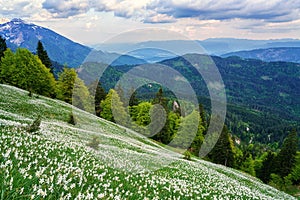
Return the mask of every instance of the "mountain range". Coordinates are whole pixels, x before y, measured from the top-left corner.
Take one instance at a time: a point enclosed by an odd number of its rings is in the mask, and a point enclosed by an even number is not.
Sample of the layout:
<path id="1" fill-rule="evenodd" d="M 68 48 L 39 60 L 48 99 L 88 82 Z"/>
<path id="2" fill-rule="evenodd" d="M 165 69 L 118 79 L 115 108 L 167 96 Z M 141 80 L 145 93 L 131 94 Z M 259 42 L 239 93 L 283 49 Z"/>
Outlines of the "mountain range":
<path id="1" fill-rule="evenodd" d="M 144 51 L 145 48 L 152 48 L 152 55 L 161 54 L 161 50 L 165 50 L 169 51 L 169 54 L 173 52 L 179 53 L 181 56 L 188 53 L 201 53 L 199 49 L 202 49 L 202 53 L 206 53 L 210 55 L 215 55 L 219 56 L 225 54 L 238 51 L 246 50 L 263 49 L 281 47 L 300 47 L 300 40 L 294 39 L 287 39 L 265 40 L 251 40 L 247 39 L 225 38 L 211 38 L 204 40 L 179 40 L 157 41 L 149 41 L 134 43 L 105 43 L 93 45 L 93 48 L 111 52 L 124 53 L 135 55 L 140 51 Z M 198 47 L 197 52 L 195 52 L 195 49 L 191 49 L 191 46 L 196 44 Z M 157 49 L 157 52 L 154 52 L 153 49 Z M 170 58 L 169 55 L 163 58 Z"/>
<path id="2" fill-rule="evenodd" d="M 28 49 L 35 54 L 37 45 L 39 40 L 41 41 L 51 60 L 64 65 L 75 68 L 80 66 L 84 61 L 87 57 L 93 61 L 102 62 L 115 65 L 122 65 L 130 63 L 140 64 L 146 62 L 146 61 L 127 55 L 122 55 L 115 53 L 111 53 L 93 50 L 92 48 L 83 45 L 72 41 L 69 39 L 49 29 L 24 21 L 21 19 L 12 19 L 11 21 L 0 25 L 0 35 L 6 39 L 7 46 L 13 50 L 19 47 Z"/>
<path id="3" fill-rule="evenodd" d="M 18 47 L 26 48 L 32 52 L 36 52 L 37 42 L 38 44 L 39 39 L 43 44 L 51 60 L 55 61 L 61 64 L 65 64 L 70 67 L 75 67 L 81 64 L 85 58 L 91 50 L 91 48 L 85 46 L 74 42 L 65 37 L 60 35 L 49 29 L 38 26 L 34 24 L 28 23 L 20 19 L 14 19 L 9 22 L 0 25 L 0 35 L 6 39 L 7 46 L 14 50 Z"/>
<path id="4" fill-rule="evenodd" d="M 212 38 L 204 40 L 197 40 L 193 41 L 183 40 L 149 41 L 134 43 L 113 43 L 97 44 L 90 47 L 77 43 L 51 30 L 25 21 L 21 19 L 14 19 L 0 25 L 0 35 L 5 38 L 8 46 L 14 50 L 18 47 L 26 48 L 35 53 L 38 40 L 42 42 L 49 55 L 50 59 L 62 65 L 65 64 L 70 67 L 79 67 L 87 58 L 97 62 L 115 65 L 137 64 L 158 62 L 186 54 L 191 53 L 197 53 L 224 56 L 222 57 L 235 56 L 259 59 L 266 61 L 277 61 L 300 62 L 300 56 L 299 52 L 300 46 L 300 40 L 294 39 L 258 40 L 241 39 L 231 38 Z"/>
<path id="5" fill-rule="evenodd" d="M 247 51 L 242 51 L 234 52 L 222 55 L 222 57 L 237 56 L 242 58 L 255 59 L 261 60 L 269 62 L 278 61 L 293 62 L 300 63 L 300 47 L 278 47 L 276 48 L 258 49 Z"/>

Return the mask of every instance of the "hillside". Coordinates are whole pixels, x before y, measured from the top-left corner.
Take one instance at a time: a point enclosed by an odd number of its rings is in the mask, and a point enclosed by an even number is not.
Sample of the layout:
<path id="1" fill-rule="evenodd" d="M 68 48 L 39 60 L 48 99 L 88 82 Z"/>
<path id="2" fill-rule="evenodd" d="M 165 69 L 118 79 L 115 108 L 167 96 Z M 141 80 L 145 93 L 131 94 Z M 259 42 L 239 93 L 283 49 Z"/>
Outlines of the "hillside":
<path id="1" fill-rule="evenodd" d="M 258 49 L 247 51 L 242 51 L 234 52 L 222 55 L 222 57 L 237 56 L 242 58 L 255 59 L 261 60 L 269 62 L 279 61 L 292 62 L 300 63 L 300 47 L 280 47 L 276 48 Z"/>
<path id="2" fill-rule="evenodd" d="M 294 199 L 288 195 L 262 183 L 256 179 L 238 171 L 201 160 L 187 161 L 182 159 L 182 155 L 170 151 L 134 132 L 96 117 L 60 101 L 50 99 L 40 96 L 29 97 L 28 92 L 6 85 L 0 85 L 0 130 L 1 136 L 0 162 L 0 177 L 1 199 L 21 198 L 68 199 L 80 198 L 85 199 L 176 199 L 270 199 Z M 36 119 L 39 115 L 43 117 L 39 132 L 34 134 L 25 131 L 25 127 Z M 72 110 L 77 121 L 75 126 L 67 123 L 68 117 Z M 96 137 L 99 142 L 92 145 L 91 140 Z"/>
<path id="3" fill-rule="evenodd" d="M 280 62 L 266 62 L 257 60 L 243 59 L 236 57 L 223 58 L 219 57 L 212 57 L 219 70 L 225 84 L 228 106 L 227 118 L 226 122 L 232 132 L 242 139 L 243 141 L 248 142 L 252 139 L 259 142 L 266 143 L 282 142 L 286 135 L 286 131 L 293 127 L 300 127 L 299 121 L 300 111 L 300 91 L 298 85 L 300 85 L 300 67 L 298 63 Z M 202 78 L 188 62 L 182 56 L 160 62 L 161 64 L 169 66 L 176 70 L 186 78 L 195 90 L 199 98 L 199 102 L 203 103 L 206 110 L 210 110 L 210 101 L 207 88 Z M 135 67 L 135 65 L 131 66 L 127 66 L 108 67 L 101 78 L 101 80 L 105 89 L 113 88 L 122 75 Z M 139 98 L 153 97 L 159 88 L 155 87 L 149 88 L 141 87 L 138 91 Z M 85 80 L 90 80 L 88 74 L 94 75 L 96 70 L 89 69 L 88 73 L 78 73 Z M 205 59 L 206 56 L 194 54 L 188 55 L 197 59 Z M 251 128 L 249 133 L 245 133 L 246 127 Z"/>

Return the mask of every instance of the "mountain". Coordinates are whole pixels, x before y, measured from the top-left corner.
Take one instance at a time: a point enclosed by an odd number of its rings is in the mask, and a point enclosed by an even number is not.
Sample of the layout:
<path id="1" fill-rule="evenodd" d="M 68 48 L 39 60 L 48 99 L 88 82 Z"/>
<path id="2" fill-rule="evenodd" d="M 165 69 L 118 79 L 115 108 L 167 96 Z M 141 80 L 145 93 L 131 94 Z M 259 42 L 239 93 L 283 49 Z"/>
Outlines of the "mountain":
<path id="1" fill-rule="evenodd" d="M 70 67 L 76 67 L 80 65 L 84 60 L 91 50 L 90 48 L 80 44 L 74 42 L 65 37 L 58 34 L 53 31 L 34 24 L 28 23 L 20 19 L 14 19 L 9 22 L 0 25 L 0 35 L 6 39 L 7 44 L 9 48 L 16 49 L 17 47 L 28 48 L 32 53 L 36 51 L 37 44 L 39 39 L 41 41 L 51 60 L 55 61 L 61 64 L 66 64 Z"/>
<path id="2" fill-rule="evenodd" d="M 0 84 L 0 159 L 2 163 L 1 168 L 5 173 L 0 173 L 0 184 L 3 189 L 1 195 L 2 199 L 13 199 L 17 196 L 25 198 L 30 197 L 38 199 L 162 199 L 224 199 L 296 199 L 291 196 L 272 187 L 264 184 L 259 180 L 245 173 L 193 157 L 192 161 L 183 160 L 183 155 L 172 151 L 133 131 L 104 120 L 63 102 L 43 97 L 29 97 L 28 92 L 17 88 Z M 41 116 L 40 130 L 34 133 L 29 133 L 26 128 Z M 67 122 L 72 112 L 78 124 L 72 125 Z"/>
<path id="3" fill-rule="evenodd" d="M 166 59 L 170 59 L 179 56 L 173 53 L 162 49 L 150 48 L 140 48 L 142 49 L 137 49 L 127 53 L 129 54 L 127 55 L 135 56 L 133 57 L 139 58 L 145 60 L 150 63 L 160 62 L 161 61 Z"/>
<path id="4" fill-rule="evenodd" d="M 257 49 L 249 51 L 242 51 L 234 52 L 222 55 L 222 57 L 237 56 L 243 58 L 253 59 L 257 59 L 270 62 L 273 61 L 278 61 L 293 62 L 300 63 L 300 47 L 276 47 L 278 48 L 258 49 Z"/>
<path id="5" fill-rule="evenodd" d="M 249 50 L 265 48 L 286 47 L 300 47 L 300 40 L 294 39 L 285 39 L 263 40 L 237 39 L 235 38 L 211 38 L 204 40 L 176 40 L 154 41 L 148 41 L 136 43 L 111 43 L 99 44 L 93 45 L 93 47 L 100 50 L 113 52 L 120 53 L 127 53 L 131 55 L 135 55 L 130 53 L 134 51 L 142 52 L 149 48 L 154 52 L 152 55 L 153 58 L 158 57 L 155 55 L 159 55 L 161 51 L 166 51 L 168 52 L 167 56 L 159 56 L 162 58 L 156 60 L 161 60 L 170 58 L 168 54 L 174 54 L 178 56 L 190 53 L 196 53 L 200 54 L 203 53 L 211 55 L 222 55 L 227 53 L 245 50 Z M 151 54 L 146 57 L 148 58 L 142 58 L 150 62 L 151 60 Z M 198 45 L 197 49 L 194 45 Z M 156 52 L 152 50 L 156 48 Z"/>
<path id="6" fill-rule="evenodd" d="M 102 63 L 114 66 L 121 65 L 136 65 L 148 63 L 145 60 L 128 55 L 123 55 L 115 53 L 104 52 L 99 50 L 94 50 L 92 51 L 91 51 L 87 57 L 86 56 L 85 62 L 93 62 Z"/>
<path id="7" fill-rule="evenodd" d="M 91 48 L 74 42 L 65 37 L 58 34 L 53 31 L 34 24 L 28 23 L 20 19 L 14 19 L 9 22 L 0 25 L 0 35 L 5 38 L 7 43 L 8 47 L 14 50 L 18 47 L 27 48 L 32 52 L 36 51 L 38 40 L 42 40 L 41 41 L 51 60 L 61 64 L 65 64 L 70 67 L 77 67 L 81 65 L 87 58 L 97 62 L 100 62 L 114 65 L 137 64 L 141 64 L 146 63 L 146 61 L 129 55 L 121 55 L 116 53 L 112 53 L 99 51 L 92 51 Z"/>

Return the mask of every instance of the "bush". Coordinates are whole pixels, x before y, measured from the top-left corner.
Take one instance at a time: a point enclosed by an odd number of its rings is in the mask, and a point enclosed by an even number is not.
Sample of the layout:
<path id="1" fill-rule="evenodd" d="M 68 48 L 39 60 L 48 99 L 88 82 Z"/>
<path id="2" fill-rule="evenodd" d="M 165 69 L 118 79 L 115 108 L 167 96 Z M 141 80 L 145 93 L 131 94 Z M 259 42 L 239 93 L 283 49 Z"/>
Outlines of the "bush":
<path id="1" fill-rule="evenodd" d="M 26 131 L 30 133 L 35 133 L 39 131 L 40 130 L 41 120 L 41 116 L 38 116 L 38 117 L 31 125 L 27 126 Z"/>
<path id="2" fill-rule="evenodd" d="M 74 125 L 76 125 L 76 121 L 74 116 L 73 113 L 70 113 L 69 116 L 68 123 Z"/>
<path id="3" fill-rule="evenodd" d="M 185 151 L 183 155 L 184 155 L 184 159 L 189 160 L 191 160 L 191 152 L 187 150 L 188 151 Z"/>
<path id="4" fill-rule="evenodd" d="M 98 148 L 100 143 L 99 138 L 95 136 L 96 137 L 92 137 L 94 138 L 86 145 L 96 150 L 98 150 Z"/>

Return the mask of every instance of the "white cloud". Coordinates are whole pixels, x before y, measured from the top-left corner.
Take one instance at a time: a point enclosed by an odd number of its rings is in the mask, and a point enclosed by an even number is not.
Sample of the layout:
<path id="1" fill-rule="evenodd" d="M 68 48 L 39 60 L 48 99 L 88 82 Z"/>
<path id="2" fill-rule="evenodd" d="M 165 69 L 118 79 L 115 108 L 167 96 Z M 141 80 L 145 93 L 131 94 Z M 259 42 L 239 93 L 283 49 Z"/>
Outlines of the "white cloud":
<path id="1" fill-rule="evenodd" d="M 77 15 L 88 12 L 90 8 L 89 5 L 89 1 L 87 0 L 47 0 L 42 3 L 43 8 L 47 10 L 49 12 L 53 14 L 53 17 L 61 18 L 65 18 Z"/>

